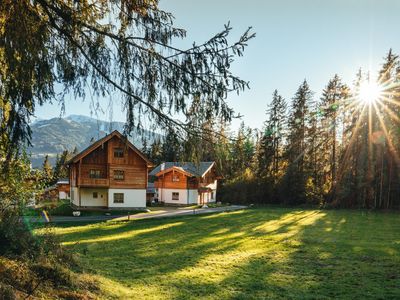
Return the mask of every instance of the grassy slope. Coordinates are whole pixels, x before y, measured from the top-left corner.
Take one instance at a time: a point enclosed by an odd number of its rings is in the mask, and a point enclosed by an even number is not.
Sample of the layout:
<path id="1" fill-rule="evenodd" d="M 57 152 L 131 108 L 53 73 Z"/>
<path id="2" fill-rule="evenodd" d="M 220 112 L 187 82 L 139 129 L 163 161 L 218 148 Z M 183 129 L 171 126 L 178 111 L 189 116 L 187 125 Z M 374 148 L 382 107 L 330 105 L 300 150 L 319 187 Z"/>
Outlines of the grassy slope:
<path id="1" fill-rule="evenodd" d="M 114 224 L 107 223 L 57 228 L 56 233 L 60 235 L 65 244 L 75 248 L 80 252 L 84 263 L 95 272 L 102 283 L 105 298 L 170 299 L 196 298 L 211 299 L 291 298 L 304 299 L 345 298 L 372 299 L 400 299 L 400 215 L 396 213 L 371 213 L 356 211 L 328 211 L 269 208 L 219 214 L 156 220 L 146 220 Z"/>

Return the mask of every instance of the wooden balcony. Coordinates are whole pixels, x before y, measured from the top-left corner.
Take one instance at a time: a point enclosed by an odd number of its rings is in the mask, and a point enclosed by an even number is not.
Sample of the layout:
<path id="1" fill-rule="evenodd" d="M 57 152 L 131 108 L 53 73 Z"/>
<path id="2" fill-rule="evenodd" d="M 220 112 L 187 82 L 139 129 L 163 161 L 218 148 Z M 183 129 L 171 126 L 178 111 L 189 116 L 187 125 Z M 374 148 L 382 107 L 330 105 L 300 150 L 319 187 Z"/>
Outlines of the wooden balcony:
<path id="1" fill-rule="evenodd" d="M 109 187 L 109 179 L 107 178 L 79 178 L 78 186 L 93 187 Z"/>

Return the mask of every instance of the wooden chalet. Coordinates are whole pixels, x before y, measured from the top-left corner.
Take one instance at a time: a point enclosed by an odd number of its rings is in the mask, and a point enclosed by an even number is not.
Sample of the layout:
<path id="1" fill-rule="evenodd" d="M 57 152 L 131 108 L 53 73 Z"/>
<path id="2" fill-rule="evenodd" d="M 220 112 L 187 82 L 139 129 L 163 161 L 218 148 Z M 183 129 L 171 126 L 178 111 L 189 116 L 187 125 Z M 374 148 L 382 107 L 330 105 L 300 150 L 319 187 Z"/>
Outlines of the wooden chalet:
<path id="1" fill-rule="evenodd" d="M 71 159 L 68 163 L 70 172 L 70 193 L 72 205 L 76 207 L 128 208 L 140 208 L 146 206 L 146 191 L 148 179 L 148 169 L 153 166 L 150 161 L 131 143 L 122 134 L 117 131 L 113 132 L 94 143 Z"/>
<path id="2" fill-rule="evenodd" d="M 165 162 L 154 169 L 150 174 L 154 179 L 154 184 L 156 193 L 155 198 L 164 203 L 185 205 L 188 204 L 204 204 L 214 202 L 216 201 L 217 183 L 218 178 L 215 162 L 202 162 L 198 163 L 188 162 Z"/>

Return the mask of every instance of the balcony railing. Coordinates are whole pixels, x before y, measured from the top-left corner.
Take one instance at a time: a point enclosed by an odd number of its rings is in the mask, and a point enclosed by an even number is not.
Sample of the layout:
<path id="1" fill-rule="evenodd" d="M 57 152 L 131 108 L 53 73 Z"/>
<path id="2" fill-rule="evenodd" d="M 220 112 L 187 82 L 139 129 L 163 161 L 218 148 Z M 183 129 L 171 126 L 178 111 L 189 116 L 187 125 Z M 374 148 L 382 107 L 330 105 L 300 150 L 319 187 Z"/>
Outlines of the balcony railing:
<path id="1" fill-rule="evenodd" d="M 82 186 L 87 186 L 108 187 L 109 185 L 109 179 L 107 178 L 80 178 L 79 181 L 79 185 Z"/>

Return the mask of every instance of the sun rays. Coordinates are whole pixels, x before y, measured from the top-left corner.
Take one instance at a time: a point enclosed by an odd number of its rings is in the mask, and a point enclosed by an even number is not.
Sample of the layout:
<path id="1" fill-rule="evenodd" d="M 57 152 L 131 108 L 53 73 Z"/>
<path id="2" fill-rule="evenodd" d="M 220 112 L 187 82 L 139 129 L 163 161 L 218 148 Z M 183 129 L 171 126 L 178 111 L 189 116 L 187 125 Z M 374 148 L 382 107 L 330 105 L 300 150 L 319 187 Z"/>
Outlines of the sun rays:
<path id="1" fill-rule="evenodd" d="M 394 146 L 394 138 L 393 131 L 400 126 L 399 112 L 400 110 L 399 92 L 400 88 L 400 81 L 395 78 L 385 80 L 381 79 L 387 74 L 381 74 L 381 78 L 373 79 L 369 76 L 365 79 L 359 80 L 358 82 L 349 93 L 350 96 L 346 99 L 342 100 L 341 105 L 343 110 L 349 113 L 350 119 L 357 120 L 354 127 L 351 131 L 350 140 L 346 148 L 344 159 L 345 165 L 355 141 L 361 139 L 368 143 L 367 147 L 369 160 L 373 154 L 373 147 L 381 147 L 381 151 L 387 151 L 399 167 L 400 165 L 400 157 Z"/>
<path id="2" fill-rule="evenodd" d="M 371 80 L 364 80 L 366 81 L 362 82 L 359 88 L 358 94 L 357 96 L 361 102 L 367 104 L 367 105 L 371 105 L 378 101 L 382 98 L 382 86 L 378 84 L 375 80 L 369 81 Z"/>

